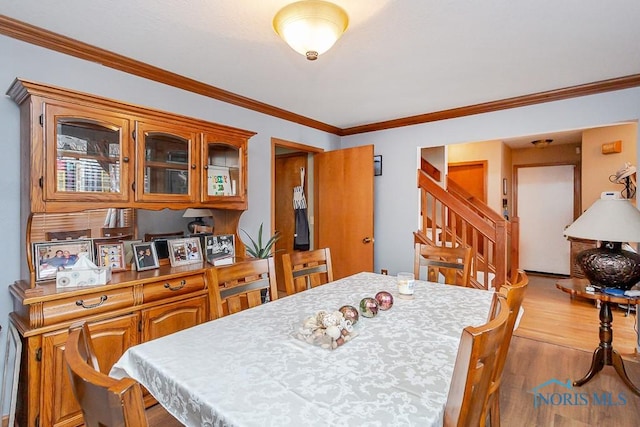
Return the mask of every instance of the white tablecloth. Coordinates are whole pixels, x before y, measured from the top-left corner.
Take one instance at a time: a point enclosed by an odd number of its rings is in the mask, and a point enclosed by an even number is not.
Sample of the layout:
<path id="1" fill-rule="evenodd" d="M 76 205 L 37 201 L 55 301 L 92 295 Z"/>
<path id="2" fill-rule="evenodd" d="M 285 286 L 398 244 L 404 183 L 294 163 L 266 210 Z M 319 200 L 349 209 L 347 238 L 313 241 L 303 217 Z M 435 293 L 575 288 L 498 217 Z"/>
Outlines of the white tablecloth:
<path id="1" fill-rule="evenodd" d="M 441 425 L 461 331 L 466 326 L 486 323 L 492 292 L 417 281 L 414 300 L 398 299 L 395 277 L 368 273 L 359 274 L 248 310 L 194 327 L 130 348 L 110 371 L 113 377 L 131 376 L 145 386 L 175 417 L 188 426 L 420 426 Z M 333 311 L 346 304 L 358 307 L 360 300 L 383 290 L 391 291 L 395 299 L 394 307 L 371 318 L 361 318 L 356 326 L 358 334 L 353 340 L 333 351 L 311 345 L 293 338 L 293 330 L 304 318 L 322 309 Z"/>

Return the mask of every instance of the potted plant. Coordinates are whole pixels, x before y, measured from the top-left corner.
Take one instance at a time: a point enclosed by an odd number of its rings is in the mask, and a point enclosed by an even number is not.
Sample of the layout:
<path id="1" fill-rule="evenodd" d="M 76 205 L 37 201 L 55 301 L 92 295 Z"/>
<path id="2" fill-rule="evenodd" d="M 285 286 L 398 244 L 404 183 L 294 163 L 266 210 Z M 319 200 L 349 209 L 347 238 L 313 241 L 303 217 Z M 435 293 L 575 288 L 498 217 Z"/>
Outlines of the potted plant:
<path id="1" fill-rule="evenodd" d="M 246 246 L 246 251 L 251 257 L 258 258 L 268 258 L 271 254 L 272 248 L 276 241 L 280 238 L 280 234 L 277 232 L 273 235 L 263 244 L 263 223 L 261 223 L 258 232 L 257 241 L 255 240 L 243 229 L 242 230 L 249 240 L 250 240 L 251 244 Z"/>
<path id="2" fill-rule="evenodd" d="M 254 258 L 261 258 L 263 259 L 272 256 L 271 251 L 276 241 L 282 236 L 277 232 L 273 235 L 263 244 L 263 223 L 261 223 L 258 232 L 257 241 L 252 238 L 244 229 L 241 229 L 248 238 L 252 245 L 246 245 L 246 252 Z M 266 290 L 261 290 L 262 303 L 270 301 Z"/>

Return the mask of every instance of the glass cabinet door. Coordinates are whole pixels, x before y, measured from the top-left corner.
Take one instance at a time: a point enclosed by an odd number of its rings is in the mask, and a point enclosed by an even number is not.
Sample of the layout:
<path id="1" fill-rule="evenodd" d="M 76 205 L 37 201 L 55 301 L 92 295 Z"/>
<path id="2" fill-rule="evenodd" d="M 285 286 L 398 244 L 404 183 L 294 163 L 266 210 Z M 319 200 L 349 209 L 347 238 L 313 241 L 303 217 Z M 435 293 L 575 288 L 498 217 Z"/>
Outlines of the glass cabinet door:
<path id="1" fill-rule="evenodd" d="M 203 148 L 203 179 L 202 198 L 203 202 L 239 203 L 244 202 L 246 193 L 246 177 L 245 168 L 246 162 L 245 141 L 232 142 L 226 141 L 218 141 L 215 137 L 205 134 Z"/>
<path id="2" fill-rule="evenodd" d="M 156 125 L 138 122 L 137 127 L 138 155 L 138 170 L 136 188 L 137 199 L 151 201 L 155 200 L 194 201 L 196 197 L 195 185 L 197 162 L 195 149 L 196 133 L 185 129 L 175 128 L 169 128 L 161 124 Z"/>
<path id="3" fill-rule="evenodd" d="M 45 130 L 46 158 L 53 160 L 47 162 L 43 196 L 48 200 L 94 200 L 98 194 L 100 200 L 124 201 L 128 199 L 129 165 L 128 140 L 129 130 L 129 122 L 125 117 L 112 116 L 94 110 L 60 105 L 46 105 Z"/>

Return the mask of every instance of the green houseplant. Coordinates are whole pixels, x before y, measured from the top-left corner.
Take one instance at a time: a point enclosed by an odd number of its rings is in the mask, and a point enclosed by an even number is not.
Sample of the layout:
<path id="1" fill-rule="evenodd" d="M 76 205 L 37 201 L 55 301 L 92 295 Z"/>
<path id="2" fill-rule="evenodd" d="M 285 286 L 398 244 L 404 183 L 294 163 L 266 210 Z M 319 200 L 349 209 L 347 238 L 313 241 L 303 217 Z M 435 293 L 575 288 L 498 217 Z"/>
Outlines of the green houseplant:
<path id="1" fill-rule="evenodd" d="M 243 228 L 242 230 L 249 240 L 251 244 L 246 246 L 246 252 L 251 256 L 255 258 L 267 258 L 271 256 L 271 252 L 276 241 L 280 238 L 280 234 L 277 232 L 273 235 L 267 240 L 263 243 L 263 223 L 261 223 L 258 231 L 258 235 L 255 241 Z"/>
<path id="2" fill-rule="evenodd" d="M 271 256 L 272 249 L 276 241 L 282 236 L 277 232 L 273 235 L 263 244 L 263 223 L 261 223 L 258 232 L 257 241 L 252 238 L 244 229 L 241 229 L 248 238 L 252 245 L 246 245 L 246 252 L 254 258 L 267 258 Z M 269 295 L 266 290 L 261 290 L 262 303 L 270 301 Z"/>

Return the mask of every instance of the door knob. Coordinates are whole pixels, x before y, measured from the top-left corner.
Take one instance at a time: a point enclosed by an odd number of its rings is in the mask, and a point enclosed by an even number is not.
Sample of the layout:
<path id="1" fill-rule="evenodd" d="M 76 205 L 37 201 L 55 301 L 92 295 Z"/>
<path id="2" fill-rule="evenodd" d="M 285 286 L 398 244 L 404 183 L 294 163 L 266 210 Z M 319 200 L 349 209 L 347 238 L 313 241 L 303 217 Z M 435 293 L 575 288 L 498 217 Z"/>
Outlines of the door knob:
<path id="1" fill-rule="evenodd" d="M 369 237 L 366 237 L 361 241 L 365 244 L 371 243 L 374 240 Z"/>

